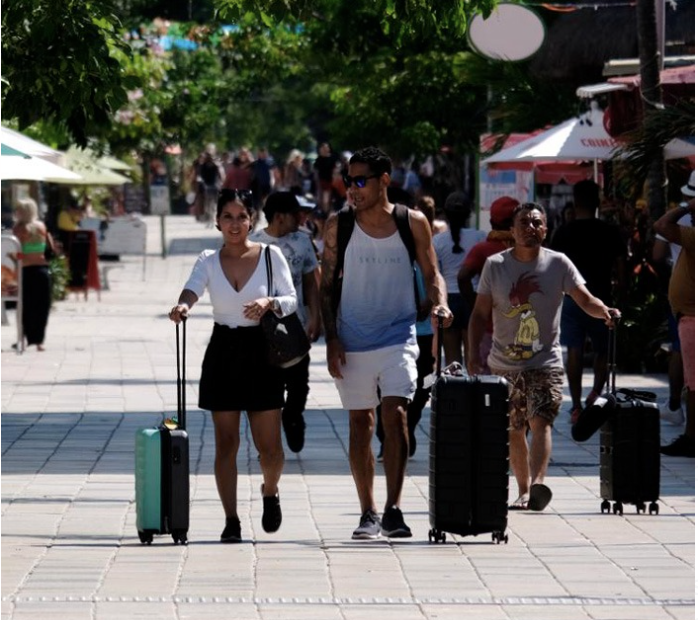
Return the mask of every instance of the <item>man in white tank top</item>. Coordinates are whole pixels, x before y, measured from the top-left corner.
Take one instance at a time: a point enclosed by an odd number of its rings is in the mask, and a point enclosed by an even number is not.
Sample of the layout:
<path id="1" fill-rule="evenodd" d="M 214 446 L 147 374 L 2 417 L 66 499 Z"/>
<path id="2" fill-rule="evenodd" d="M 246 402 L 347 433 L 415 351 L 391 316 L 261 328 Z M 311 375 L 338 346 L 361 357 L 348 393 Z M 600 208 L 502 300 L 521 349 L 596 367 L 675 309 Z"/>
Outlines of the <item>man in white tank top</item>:
<path id="1" fill-rule="evenodd" d="M 416 388 L 418 347 L 416 341 L 416 311 L 413 284 L 413 268 L 393 215 L 394 205 L 388 201 L 387 189 L 390 184 L 391 162 L 387 155 L 373 146 L 356 152 L 352 157 L 344 180 L 355 216 L 354 227 L 345 252 L 339 305 L 335 308 L 334 275 L 338 260 L 338 216 L 334 213 L 326 223 L 322 267 L 321 306 L 327 346 L 327 361 L 329 373 L 335 380 L 343 407 L 350 412 L 349 459 L 361 506 L 360 526 L 353 532 L 353 539 L 376 539 L 382 534 L 389 537 L 411 537 L 411 530 L 405 523 L 399 506 L 408 455 L 408 434 L 406 410 Z M 428 220 L 420 211 L 409 211 L 409 222 L 416 249 L 416 259 L 423 273 L 428 297 L 433 301 L 432 318 L 442 313 L 446 327 L 452 322 L 452 314 L 448 308 L 445 282 L 438 271 Z M 375 464 L 371 443 L 375 425 L 375 408 L 379 403 L 378 388 L 381 395 L 382 422 L 385 431 L 384 456 L 387 496 L 382 519 L 378 517 L 373 491 Z"/>

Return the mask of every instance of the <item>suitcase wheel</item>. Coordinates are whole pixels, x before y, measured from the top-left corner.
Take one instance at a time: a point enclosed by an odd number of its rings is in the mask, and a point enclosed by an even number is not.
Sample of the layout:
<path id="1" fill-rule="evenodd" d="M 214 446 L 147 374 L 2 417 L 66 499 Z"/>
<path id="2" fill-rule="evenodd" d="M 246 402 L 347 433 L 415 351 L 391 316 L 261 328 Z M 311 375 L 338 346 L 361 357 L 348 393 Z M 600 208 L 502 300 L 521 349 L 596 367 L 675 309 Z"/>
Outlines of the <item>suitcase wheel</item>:
<path id="1" fill-rule="evenodd" d="M 139 541 L 143 544 L 151 545 L 153 541 L 153 537 L 152 533 L 149 533 L 138 530 Z"/>
<path id="2" fill-rule="evenodd" d="M 601 512 L 602 514 L 607 513 L 611 514 L 610 513 L 611 506 L 609 501 L 607 500 L 603 500 L 601 504 Z"/>
<path id="3" fill-rule="evenodd" d="M 651 502 L 649 508 L 649 513 L 652 514 L 658 514 L 659 512 L 659 507 L 657 503 L 658 502 Z"/>
<path id="4" fill-rule="evenodd" d="M 614 502 L 613 507 L 613 513 L 615 514 L 619 514 L 621 517 L 623 514 L 623 506 L 621 502 Z"/>
<path id="5" fill-rule="evenodd" d="M 508 545 L 508 535 L 503 532 L 499 531 L 497 531 L 492 533 L 492 538 L 493 542 L 496 542 L 496 544 L 501 544 L 499 543 L 503 542 Z"/>
<path id="6" fill-rule="evenodd" d="M 172 533 L 172 537 L 175 545 L 180 543 L 183 545 L 187 545 L 188 541 L 186 532 L 179 532 L 177 531 Z"/>
<path id="7" fill-rule="evenodd" d="M 644 502 L 643 502 L 636 504 L 636 510 L 638 514 L 647 512 L 646 511 L 646 506 Z"/>
<path id="8" fill-rule="evenodd" d="M 428 533 L 429 543 L 445 543 L 446 539 L 445 532 L 440 531 L 433 527 Z"/>

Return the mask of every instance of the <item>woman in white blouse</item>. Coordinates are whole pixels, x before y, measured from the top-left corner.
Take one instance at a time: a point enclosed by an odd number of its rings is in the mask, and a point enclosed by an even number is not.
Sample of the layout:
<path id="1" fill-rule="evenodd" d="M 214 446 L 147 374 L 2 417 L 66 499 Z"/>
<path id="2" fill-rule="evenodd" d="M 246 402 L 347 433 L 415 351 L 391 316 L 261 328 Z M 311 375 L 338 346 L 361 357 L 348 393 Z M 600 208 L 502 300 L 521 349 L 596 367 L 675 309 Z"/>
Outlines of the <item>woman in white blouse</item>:
<path id="1" fill-rule="evenodd" d="M 284 402 L 283 380 L 280 369 L 268 364 L 260 319 L 265 312 L 274 311 L 279 317 L 291 314 L 298 306 L 289 266 L 278 247 L 270 246 L 274 291 L 267 290 L 267 274 L 263 251 L 266 245 L 248 240 L 254 212 L 251 193 L 243 190 L 221 190 L 217 206 L 216 225 L 223 235 L 223 246 L 218 250 L 206 250 L 200 254 L 190 276 L 169 316 L 176 323 L 187 317 L 191 308 L 207 289 L 212 303 L 214 329 L 203 360 L 199 394 L 199 408 L 212 411 L 216 442 L 215 469 L 216 484 L 226 517 L 226 524 L 220 542 L 240 542 L 241 530 L 237 509 L 237 454 L 240 443 L 240 419 L 242 410 L 247 412 L 253 440 L 259 453 L 264 482 L 262 486 L 263 505 L 262 526 L 266 532 L 277 532 L 282 520 L 278 491 L 278 483 L 285 462 L 281 437 L 281 412 Z"/>

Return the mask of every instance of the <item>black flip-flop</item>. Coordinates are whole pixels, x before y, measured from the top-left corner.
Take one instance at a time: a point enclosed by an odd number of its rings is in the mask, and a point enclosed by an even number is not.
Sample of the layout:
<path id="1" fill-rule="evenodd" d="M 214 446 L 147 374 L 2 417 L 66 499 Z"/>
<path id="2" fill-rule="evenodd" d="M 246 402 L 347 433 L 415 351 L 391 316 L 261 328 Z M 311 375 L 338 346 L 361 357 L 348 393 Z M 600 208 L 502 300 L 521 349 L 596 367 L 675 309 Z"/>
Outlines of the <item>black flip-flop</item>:
<path id="1" fill-rule="evenodd" d="M 530 489 L 528 505 L 528 510 L 539 511 L 543 511 L 549 504 L 552 498 L 552 492 L 550 488 L 541 483 L 532 485 Z"/>

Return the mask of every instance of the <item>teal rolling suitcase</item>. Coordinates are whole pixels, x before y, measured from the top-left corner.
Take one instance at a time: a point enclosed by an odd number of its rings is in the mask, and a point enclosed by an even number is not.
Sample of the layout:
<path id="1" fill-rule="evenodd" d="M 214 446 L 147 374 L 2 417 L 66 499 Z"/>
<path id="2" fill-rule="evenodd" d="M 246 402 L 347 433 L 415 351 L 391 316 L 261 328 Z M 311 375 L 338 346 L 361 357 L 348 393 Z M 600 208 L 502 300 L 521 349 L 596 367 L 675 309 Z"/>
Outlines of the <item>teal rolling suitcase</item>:
<path id="1" fill-rule="evenodd" d="M 157 427 L 139 429 L 136 434 L 135 449 L 135 472 L 136 516 L 138 535 L 142 543 L 151 544 L 155 535 L 171 535 L 175 543 L 186 544 L 189 525 L 189 443 L 186 427 L 185 387 L 186 333 L 183 321 L 182 353 L 181 358 L 182 371 L 180 377 L 180 348 L 179 325 L 176 330 L 177 344 L 177 419 L 165 421 Z"/>

